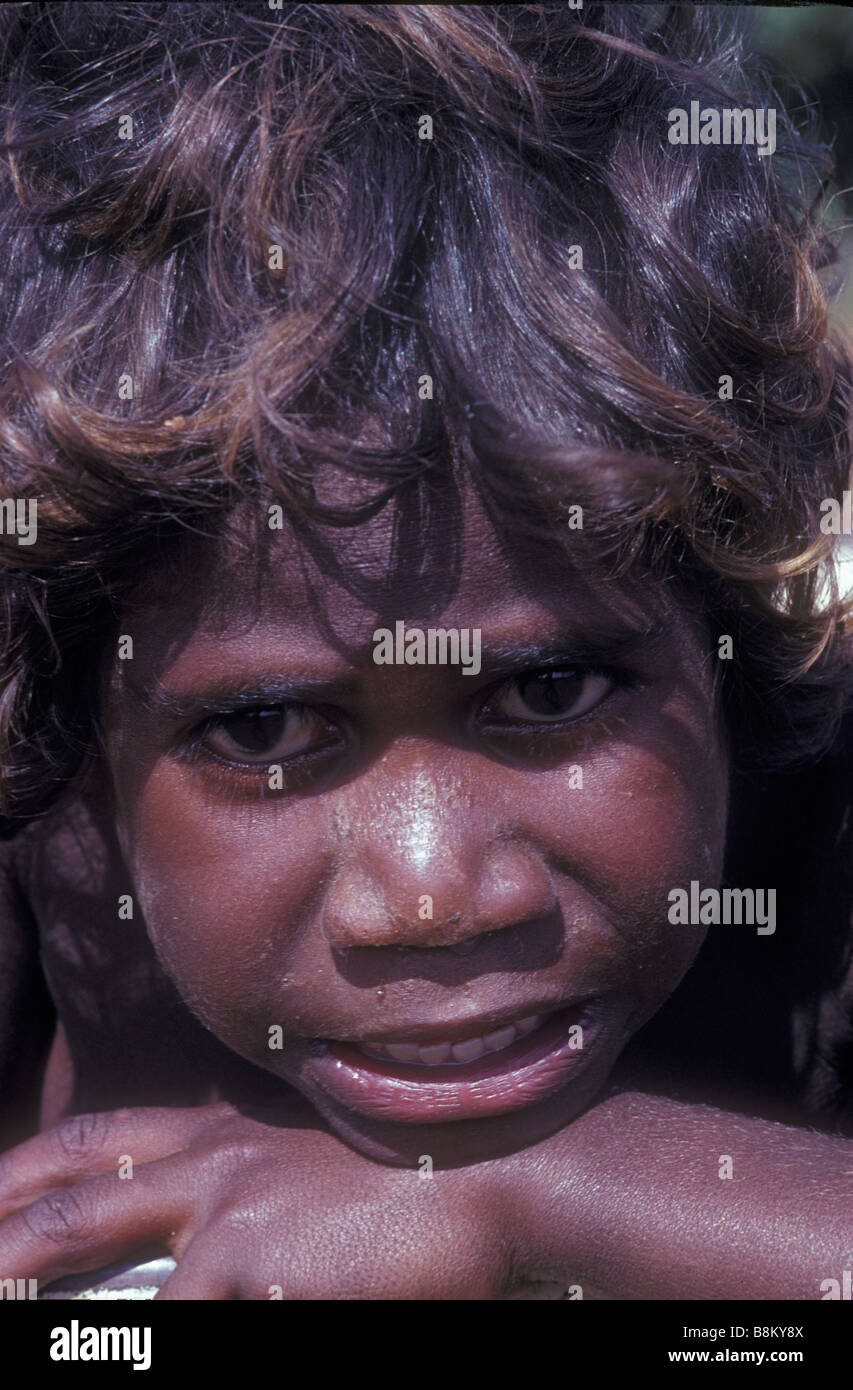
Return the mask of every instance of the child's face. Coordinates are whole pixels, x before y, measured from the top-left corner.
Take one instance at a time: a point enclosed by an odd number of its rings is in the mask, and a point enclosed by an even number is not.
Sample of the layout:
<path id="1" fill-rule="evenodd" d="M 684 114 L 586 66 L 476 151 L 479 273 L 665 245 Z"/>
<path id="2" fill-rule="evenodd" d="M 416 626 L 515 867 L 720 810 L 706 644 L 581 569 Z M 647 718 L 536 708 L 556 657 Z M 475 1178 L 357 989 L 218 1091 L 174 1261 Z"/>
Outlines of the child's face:
<path id="1" fill-rule="evenodd" d="M 705 929 L 668 923 L 670 889 L 720 880 L 727 805 L 727 770 L 712 690 L 714 662 L 705 633 L 650 580 L 639 593 L 574 573 L 561 555 L 499 540 L 477 504 L 467 499 L 460 578 L 449 597 L 411 566 L 409 583 L 382 583 L 391 532 L 385 514 L 355 531 L 333 533 L 339 567 L 321 566 L 288 530 L 274 532 L 256 567 L 223 559 L 157 604 L 128 607 L 119 630 L 133 637 L 133 659 L 114 661 L 105 698 L 105 725 L 120 841 L 149 933 L 162 962 L 197 1016 L 236 1053 L 296 1086 L 347 1142 L 373 1156 L 396 1162 L 466 1162 L 532 1143 L 567 1123 L 595 1096 L 628 1038 L 672 992 L 698 951 Z M 482 629 L 482 668 L 476 676 L 449 665 L 377 665 L 372 634 L 400 620 L 408 627 Z M 560 667 L 617 668 L 531 677 L 557 650 Z M 269 713 L 231 712 L 235 690 Z M 270 766 L 282 768 L 282 789 L 270 789 Z M 403 1047 L 395 1058 L 361 1050 Z M 653 615 L 659 631 L 641 638 Z"/>

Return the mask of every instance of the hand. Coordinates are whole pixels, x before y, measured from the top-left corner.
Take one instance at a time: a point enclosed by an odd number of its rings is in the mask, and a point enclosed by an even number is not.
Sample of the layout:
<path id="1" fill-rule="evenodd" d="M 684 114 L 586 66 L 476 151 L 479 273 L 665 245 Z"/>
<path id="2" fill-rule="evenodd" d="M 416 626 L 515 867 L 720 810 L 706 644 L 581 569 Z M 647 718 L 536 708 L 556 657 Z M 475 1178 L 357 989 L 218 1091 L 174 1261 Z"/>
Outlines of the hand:
<path id="1" fill-rule="evenodd" d="M 76 1116 L 0 1156 L 0 1278 L 37 1277 L 40 1287 L 63 1275 L 99 1268 L 143 1249 L 168 1248 L 179 1264 L 157 1294 L 158 1299 L 491 1299 L 503 1297 L 513 1285 L 512 1256 L 498 1184 L 489 1182 L 490 1165 L 435 1171 L 429 1179 L 412 1170 L 381 1165 L 344 1146 L 308 1107 L 295 1119 L 293 1109 L 255 1119 L 224 1103 L 191 1109 L 143 1108 Z"/>

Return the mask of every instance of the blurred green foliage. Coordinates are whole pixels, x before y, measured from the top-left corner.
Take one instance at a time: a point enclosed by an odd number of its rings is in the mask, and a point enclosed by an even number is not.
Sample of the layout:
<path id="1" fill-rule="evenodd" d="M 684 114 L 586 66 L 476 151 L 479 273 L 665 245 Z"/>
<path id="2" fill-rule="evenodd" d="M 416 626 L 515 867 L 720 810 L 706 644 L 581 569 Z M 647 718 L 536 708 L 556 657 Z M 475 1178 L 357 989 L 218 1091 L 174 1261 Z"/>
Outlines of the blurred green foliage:
<path id="1" fill-rule="evenodd" d="M 815 105 L 825 138 L 831 138 L 836 155 L 839 184 L 848 188 L 853 182 L 853 121 L 851 117 L 851 99 L 853 95 L 853 7 L 817 4 L 789 7 L 754 5 L 756 40 L 772 70 L 786 107 L 793 112 L 802 105 L 801 87 L 808 102 Z M 848 210 L 853 216 L 853 194 L 848 194 Z"/>
<path id="2" fill-rule="evenodd" d="M 806 4 L 787 7 L 752 5 L 756 43 L 768 63 L 784 105 L 795 119 L 804 102 L 816 112 L 820 136 L 832 145 L 836 163 L 835 191 L 838 195 L 832 206 L 833 220 L 852 229 L 845 232 L 842 252 L 846 265 L 848 282 L 836 312 L 853 327 L 853 106 L 853 9 L 840 5 Z"/>

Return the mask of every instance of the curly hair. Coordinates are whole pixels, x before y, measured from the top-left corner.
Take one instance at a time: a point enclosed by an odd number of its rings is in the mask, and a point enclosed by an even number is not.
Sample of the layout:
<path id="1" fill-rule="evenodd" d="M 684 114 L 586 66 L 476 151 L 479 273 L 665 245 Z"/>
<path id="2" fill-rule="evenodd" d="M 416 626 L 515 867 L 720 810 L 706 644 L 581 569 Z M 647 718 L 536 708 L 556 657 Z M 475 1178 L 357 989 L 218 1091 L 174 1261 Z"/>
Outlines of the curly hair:
<path id="1" fill-rule="evenodd" d="M 31 3 L 0 8 L 0 215 L 4 252 L 0 276 L 0 470 L 6 495 L 38 499 L 38 538 L 31 546 L 0 534 L 0 833 L 9 835 L 50 806 L 92 749 L 98 710 L 93 674 L 122 604 L 141 579 L 194 535 L 217 535 L 236 508 L 274 498 L 310 528 L 353 526 L 395 500 L 429 515 L 437 491 L 470 479 L 503 526 L 541 528 L 570 555 L 583 553 L 566 505 L 584 503 L 583 547 L 595 544 L 614 575 L 654 572 L 701 606 L 712 632 L 732 635 L 736 660 L 719 662 L 721 699 L 739 765 L 785 766 L 820 756 L 836 733 L 847 689 L 849 619 L 833 578 L 819 504 L 850 485 L 849 351 L 829 333 L 823 271 L 837 255 L 822 205 L 832 166 L 827 150 L 779 108 L 773 158 L 747 145 L 672 146 L 667 112 L 696 100 L 767 106 L 775 97 L 734 14 L 721 7 L 666 5 L 332 5 Z M 359 480 L 360 505 L 321 498 L 318 477 L 329 469 Z M 717 392 L 723 373 L 733 378 L 731 400 Z"/>

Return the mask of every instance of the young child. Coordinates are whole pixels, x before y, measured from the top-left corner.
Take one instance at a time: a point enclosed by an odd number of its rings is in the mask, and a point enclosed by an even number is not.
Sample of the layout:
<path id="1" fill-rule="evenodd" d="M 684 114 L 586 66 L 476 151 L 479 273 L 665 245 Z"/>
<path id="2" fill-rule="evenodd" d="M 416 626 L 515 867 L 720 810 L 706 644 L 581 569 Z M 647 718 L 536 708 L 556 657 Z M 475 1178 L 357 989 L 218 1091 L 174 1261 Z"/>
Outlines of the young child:
<path id="1" fill-rule="evenodd" d="M 849 1094 L 851 992 L 845 710 L 850 656 L 822 520 L 849 483 L 849 358 L 827 337 L 821 276 L 832 250 L 813 203 L 823 164 L 746 65 L 730 12 L 679 6 L 70 5 L 5 5 L 0 12 L 3 116 L 0 446 L 3 474 L 2 810 L 0 1275 L 49 1280 L 159 1247 L 178 1261 L 159 1298 L 503 1298 L 546 1278 L 607 1298 L 828 1298 L 851 1258 Z"/>

